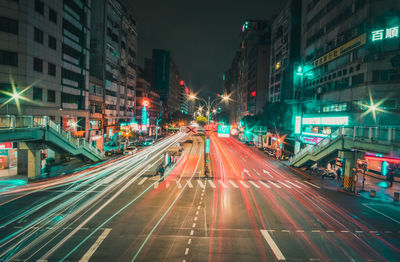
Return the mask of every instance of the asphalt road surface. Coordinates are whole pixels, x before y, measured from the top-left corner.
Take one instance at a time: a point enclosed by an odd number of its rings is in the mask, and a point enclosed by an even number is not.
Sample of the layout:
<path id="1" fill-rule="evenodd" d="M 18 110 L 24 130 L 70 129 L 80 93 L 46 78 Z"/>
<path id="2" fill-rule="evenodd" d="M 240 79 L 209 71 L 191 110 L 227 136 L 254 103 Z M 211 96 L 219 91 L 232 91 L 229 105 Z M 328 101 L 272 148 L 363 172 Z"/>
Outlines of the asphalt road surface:
<path id="1" fill-rule="evenodd" d="M 26 261 L 223 261 L 400 261 L 400 206 L 392 205 L 368 200 L 321 188 L 275 160 L 267 159 L 262 153 L 239 142 L 233 138 L 221 138 L 211 135 L 211 169 L 213 177 L 207 178 L 203 177 L 204 143 L 201 136 L 189 136 L 179 133 L 140 151 L 133 155 L 95 166 L 69 176 L 10 189 L 0 193 L 0 260 Z M 184 150 L 177 164 L 167 169 L 164 179 L 154 175 L 157 167 L 163 160 L 163 154 L 167 148 L 189 139 L 192 143 L 184 143 Z"/>

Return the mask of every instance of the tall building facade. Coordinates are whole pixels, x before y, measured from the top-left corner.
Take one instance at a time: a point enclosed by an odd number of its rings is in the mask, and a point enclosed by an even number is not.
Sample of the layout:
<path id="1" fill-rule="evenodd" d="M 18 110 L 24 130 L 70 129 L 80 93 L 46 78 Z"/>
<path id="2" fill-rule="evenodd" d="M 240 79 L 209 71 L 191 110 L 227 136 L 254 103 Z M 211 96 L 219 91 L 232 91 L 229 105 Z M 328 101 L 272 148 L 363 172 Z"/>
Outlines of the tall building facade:
<path id="1" fill-rule="evenodd" d="M 239 114 L 240 112 L 238 106 L 239 84 L 238 86 L 239 72 L 238 68 L 241 52 L 237 51 L 232 61 L 231 66 L 223 75 L 223 85 L 224 95 L 228 95 L 230 97 L 230 101 L 227 105 L 227 112 L 229 112 L 229 123 L 232 125 L 237 125 L 239 122 Z"/>
<path id="2" fill-rule="evenodd" d="M 301 1 L 295 0 L 289 0 L 282 10 L 274 19 L 271 26 L 271 48 L 270 67 L 269 90 L 269 102 L 273 102 L 293 100 L 295 99 L 295 80 L 297 68 L 301 65 L 300 52 L 301 22 Z"/>
<path id="3" fill-rule="evenodd" d="M 302 45 L 303 69 L 301 73 L 300 90 L 299 96 L 303 106 L 298 113 L 302 130 L 301 141 L 305 143 L 319 141 L 321 136 L 325 136 L 333 132 L 339 126 L 378 126 L 395 127 L 400 125 L 400 85 L 398 81 L 400 74 L 400 40 L 399 36 L 400 16 L 400 2 L 393 0 L 372 1 L 362 0 L 341 1 L 337 0 L 304 0 L 302 10 Z"/>
<path id="4" fill-rule="evenodd" d="M 4 0 L 0 4 L 0 91 L 13 92 L 13 86 L 21 93 L 19 98 L 20 108 L 17 108 L 15 99 L 10 99 L 10 95 L 5 93 L 0 94 L 0 103 L 9 102 L 0 109 L 1 114 L 48 116 L 53 120 L 62 124 L 63 128 L 73 132 L 74 136 L 88 137 L 89 121 L 89 101 L 88 97 L 89 79 L 89 47 L 90 31 L 91 1 L 83 0 L 67 0 L 61 1 L 39 0 L 24 0 L 18 1 Z"/>
<path id="5" fill-rule="evenodd" d="M 170 51 L 157 49 L 154 49 L 152 55 L 152 60 L 146 59 L 145 62 L 145 78 L 149 79 L 152 87 L 160 96 L 160 98 L 163 104 L 164 112 L 165 117 L 173 113 L 181 110 L 181 100 L 183 89 L 181 85 L 181 77 L 176 64 L 172 58 Z"/>
<path id="6" fill-rule="evenodd" d="M 266 20 L 249 20 L 244 23 L 241 34 L 242 38 L 241 47 L 241 52 L 239 66 L 239 75 L 241 90 L 240 89 L 239 103 L 241 103 L 242 109 L 241 115 L 255 115 L 261 111 L 268 100 L 267 84 L 269 80 L 270 28 L 270 22 Z"/>
<path id="7" fill-rule="evenodd" d="M 121 1 L 115 0 L 98 0 L 92 8 L 92 23 L 93 33 L 90 40 L 91 60 L 90 74 L 94 77 L 103 81 L 104 89 L 104 109 L 103 126 L 106 136 L 111 137 L 119 131 L 120 123 L 133 121 L 135 112 L 136 65 L 137 36 L 136 27 L 136 22 Z"/>

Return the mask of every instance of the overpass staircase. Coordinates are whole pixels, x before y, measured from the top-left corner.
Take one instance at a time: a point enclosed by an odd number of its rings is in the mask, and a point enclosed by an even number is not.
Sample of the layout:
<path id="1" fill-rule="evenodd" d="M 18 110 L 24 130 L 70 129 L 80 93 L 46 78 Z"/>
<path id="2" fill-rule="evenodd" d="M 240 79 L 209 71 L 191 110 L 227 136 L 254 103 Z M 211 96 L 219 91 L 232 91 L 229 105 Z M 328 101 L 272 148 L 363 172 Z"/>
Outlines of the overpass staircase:
<path id="1" fill-rule="evenodd" d="M 310 145 L 304 148 L 298 153 L 295 155 L 290 164 L 295 167 L 299 167 L 320 161 L 340 151 L 348 151 L 369 152 L 386 154 L 400 149 L 400 129 L 393 128 L 363 127 L 341 127 L 333 133 L 328 136 L 315 145 Z"/>
<path id="2" fill-rule="evenodd" d="M 70 132 L 63 130 L 60 125 L 52 121 L 46 116 L 15 116 L 7 115 L 5 116 L 0 116 L 0 143 L 9 141 L 18 142 L 25 142 L 42 143 L 55 150 L 65 152 L 75 156 L 84 157 L 94 162 L 97 162 L 103 160 L 103 153 L 93 146 L 83 138 L 76 138 L 72 136 Z"/>

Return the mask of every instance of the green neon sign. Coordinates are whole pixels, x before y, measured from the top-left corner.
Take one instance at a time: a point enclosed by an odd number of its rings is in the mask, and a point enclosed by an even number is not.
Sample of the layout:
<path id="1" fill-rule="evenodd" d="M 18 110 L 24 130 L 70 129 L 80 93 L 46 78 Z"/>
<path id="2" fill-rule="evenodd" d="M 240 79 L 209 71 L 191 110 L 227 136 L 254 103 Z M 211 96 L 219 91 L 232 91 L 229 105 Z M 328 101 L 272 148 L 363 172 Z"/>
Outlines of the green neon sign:
<path id="1" fill-rule="evenodd" d="M 388 39 L 399 38 L 399 26 L 395 26 L 397 27 L 394 27 L 383 29 L 372 31 L 372 41 L 379 41 L 384 39 Z"/>

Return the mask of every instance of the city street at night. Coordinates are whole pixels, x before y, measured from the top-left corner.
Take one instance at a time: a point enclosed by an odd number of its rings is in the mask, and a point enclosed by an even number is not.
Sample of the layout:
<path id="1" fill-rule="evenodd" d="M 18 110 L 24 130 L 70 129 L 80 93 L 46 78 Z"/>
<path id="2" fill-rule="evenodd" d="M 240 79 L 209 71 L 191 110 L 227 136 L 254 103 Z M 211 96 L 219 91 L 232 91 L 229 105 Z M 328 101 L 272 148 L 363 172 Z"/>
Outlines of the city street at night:
<path id="1" fill-rule="evenodd" d="M 333 191 L 325 191 L 279 162 L 267 158 L 233 138 L 219 138 L 212 134 L 210 149 L 214 153 L 211 158 L 212 177 L 206 178 L 202 175 L 204 142 L 199 136 L 186 137 L 182 134 L 177 134 L 134 155 L 112 161 L 52 182 L 19 187 L 1 193 L 0 211 L 8 214 L 1 219 L 1 259 L 65 261 L 111 261 L 181 261 L 262 261 L 273 260 L 306 261 L 314 260 L 329 261 L 394 261 L 398 258 L 400 238 L 399 207 L 365 200 Z M 154 167 L 165 149 L 180 140 L 184 142 L 186 138 L 193 143 L 183 143 L 184 149 L 178 162 L 166 171 L 165 180 L 155 175 Z"/>
<path id="2" fill-rule="evenodd" d="M 400 0 L 221 0 L 215 1 L 66 0 L 0 0 L 0 261 L 70 262 L 151 261 L 198 262 L 275 261 L 400 262 Z"/>

